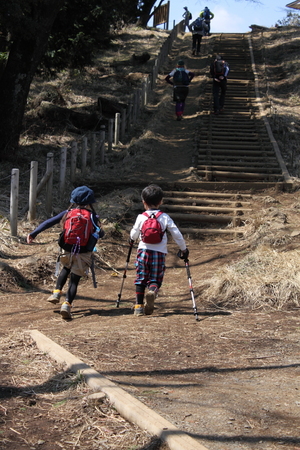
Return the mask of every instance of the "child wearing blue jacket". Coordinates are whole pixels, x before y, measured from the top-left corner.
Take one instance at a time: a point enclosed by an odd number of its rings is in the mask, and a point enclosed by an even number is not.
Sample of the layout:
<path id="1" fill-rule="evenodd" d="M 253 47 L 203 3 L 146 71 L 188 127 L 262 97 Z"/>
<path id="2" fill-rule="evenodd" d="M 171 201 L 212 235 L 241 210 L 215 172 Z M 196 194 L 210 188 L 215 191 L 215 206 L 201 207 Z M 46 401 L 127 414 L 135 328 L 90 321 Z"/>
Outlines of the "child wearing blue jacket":
<path id="1" fill-rule="evenodd" d="M 63 288 L 69 276 L 70 276 L 69 286 L 66 295 L 66 299 L 61 306 L 60 313 L 63 319 L 71 319 L 71 307 L 76 295 L 78 286 L 80 279 L 88 270 L 92 264 L 92 256 L 95 243 L 97 239 L 104 237 L 104 232 L 100 226 L 99 217 L 96 213 L 92 205 L 95 201 L 93 190 L 85 186 L 79 186 L 71 192 L 70 207 L 57 215 L 44 221 L 33 231 L 27 237 L 27 243 L 31 244 L 38 234 L 55 225 L 60 223 L 63 225 L 65 219 L 68 212 L 75 208 L 83 208 L 91 212 L 91 218 L 94 228 L 93 238 L 89 242 L 85 248 L 80 249 L 78 253 L 74 254 L 73 252 L 62 249 L 59 259 L 63 267 L 57 279 L 55 288 L 47 301 L 53 304 L 59 303 Z"/>

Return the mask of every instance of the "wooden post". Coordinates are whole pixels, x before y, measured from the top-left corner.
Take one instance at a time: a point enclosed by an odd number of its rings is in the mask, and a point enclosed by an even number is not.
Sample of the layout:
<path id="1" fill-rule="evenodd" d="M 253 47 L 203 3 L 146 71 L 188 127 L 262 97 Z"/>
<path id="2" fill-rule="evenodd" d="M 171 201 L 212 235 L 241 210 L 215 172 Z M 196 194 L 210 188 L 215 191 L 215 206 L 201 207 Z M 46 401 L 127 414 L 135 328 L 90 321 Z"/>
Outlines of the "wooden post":
<path id="1" fill-rule="evenodd" d="M 109 119 L 108 122 L 108 152 L 110 152 L 112 151 L 113 139 L 114 124 L 114 120 L 113 119 Z"/>
<path id="2" fill-rule="evenodd" d="M 81 165 L 82 163 L 81 172 L 82 176 L 85 176 L 86 174 L 87 155 L 87 138 L 86 136 L 82 138 L 81 155 Z"/>
<path id="3" fill-rule="evenodd" d="M 133 106 L 132 101 L 131 100 L 128 105 L 128 109 L 127 122 L 127 127 L 129 133 L 131 129 L 132 114 Z"/>
<path id="4" fill-rule="evenodd" d="M 127 112 L 126 108 L 124 108 L 122 109 L 121 122 L 121 142 L 124 142 L 125 137 L 126 123 L 126 116 Z"/>
<path id="5" fill-rule="evenodd" d="M 100 130 L 100 164 L 103 165 L 105 160 L 105 126 L 103 125 L 101 125 Z"/>
<path id="6" fill-rule="evenodd" d="M 114 139 L 114 144 L 117 145 L 118 145 L 119 141 L 120 131 L 120 113 L 116 113 L 115 116 L 115 122 Z"/>
<path id="7" fill-rule="evenodd" d="M 146 79 L 144 79 L 144 81 L 142 83 L 141 100 L 141 104 L 142 108 L 147 104 L 146 101 L 146 94 L 147 86 Z"/>
<path id="8" fill-rule="evenodd" d="M 72 183 L 75 181 L 76 173 L 77 152 L 78 149 L 76 141 L 73 141 L 71 147 L 71 156 L 70 175 L 70 179 Z"/>
<path id="9" fill-rule="evenodd" d="M 151 89 L 151 80 L 149 74 L 146 78 L 146 82 L 145 99 L 145 105 L 147 105 L 149 100 L 149 96 Z"/>
<path id="10" fill-rule="evenodd" d="M 133 116 L 132 121 L 133 119 L 133 124 L 135 124 L 137 120 L 137 90 L 134 90 L 133 97 Z"/>
<path id="11" fill-rule="evenodd" d="M 60 198 L 63 198 L 65 192 L 66 176 L 67 156 L 67 149 L 66 147 L 62 147 L 61 149 L 60 160 L 60 175 L 59 188 Z"/>
<path id="12" fill-rule="evenodd" d="M 132 121 L 134 125 L 136 123 L 137 113 L 137 105 L 136 88 L 133 92 L 132 97 L 133 106 L 132 115 Z"/>
<path id="13" fill-rule="evenodd" d="M 92 133 L 91 138 L 91 171 L 94 171 L 95 167 L 95 163 L 96 147 L 96 133 Z"/>
<path id="14" fill-rule="evenodd" d="M 11 236 L 17 236 L 17 231 L 18 209 L 19 187 L 19 169 L 12 169 L 11 178 L 11 183 L 10 204 L 10 222 Z"/>
<path id="15" fill-rule="evenodd" d="M 137 110 L 137 119 L 139 118 L 141 107 L 141 90 L 139 89 L 136 90 L 136 94 Z"/>
<path id="16" fill-rule="evenodd" d="M 158 60 L 156 59 L 153 67 L 152 74 L 152 89 L 154 89 L 156 84 L 156 80 L 158 71 Z"/>
<path id="17" fill-rule="evenodd" d="M 33 221 L 36 217 L 36 210 L 37 188 L 37 184 L 38 166 L 38 162 L 36 161 L 32 161 L 31 163 L 30 176 L 29 199 L 29 204 L 28 219 L 29 221 Z"/>
<path id="18" fill-rule="evenodd" d="M 52 208 L 53 190 L 53 153 L 48 153 L 47 156 L 47 164 L 46 173 L 50 173 L 49 179 L 46 186 L 46 203 L 45 207 L 47 215 L 50 216 L 52 212 Z"/>

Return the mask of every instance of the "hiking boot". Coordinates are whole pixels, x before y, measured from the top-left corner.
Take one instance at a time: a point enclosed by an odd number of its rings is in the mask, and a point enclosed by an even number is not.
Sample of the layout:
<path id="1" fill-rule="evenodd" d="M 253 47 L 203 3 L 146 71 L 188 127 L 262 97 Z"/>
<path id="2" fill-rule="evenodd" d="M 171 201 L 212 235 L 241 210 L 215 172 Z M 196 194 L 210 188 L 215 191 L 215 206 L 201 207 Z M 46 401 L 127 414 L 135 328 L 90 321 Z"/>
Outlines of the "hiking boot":
<path id="1" fill-rule="evenodd" d="M 63 319 L 67 320 L 72 318 L 71 313 L 71 304 L 69 302 L 65 301 L 62 305 L 60 311 L 60 313 Z"/>
<path id="2" fill-rule="evenodd" d="M 46 300 L 49 302 L 53 304 L 56 304 L 60 302 L 61 292 L 61 290 L 55 289 L 48 299 Z"/>
<path id="3" fill-rule="evenodd" d="M 153 313 L 154 309 L 154 303 L 156 296 L 156 295 L 155 291 L 151 290 L 150 290 L 146 293 L 144 307 L 145 315 L 150 315 Z"/>
<path id="4" fill-rule="evenodd" d="M 144 314 L 144 309 L 143 305 L 138 304 L 134 306 L 134 315 L 137 316 L 143 316 Z"/>
<path id="5" fill-rule="evenodd" d="M 182 120 L 182 116 L 180 115 L 177 116 L 177 121 L 181 121 Z"/>
<path id="6" fill-rule="evenodd" d="M 193 48 L 192 52 L 192 55 L 195 55 L 195 50 Z"/>

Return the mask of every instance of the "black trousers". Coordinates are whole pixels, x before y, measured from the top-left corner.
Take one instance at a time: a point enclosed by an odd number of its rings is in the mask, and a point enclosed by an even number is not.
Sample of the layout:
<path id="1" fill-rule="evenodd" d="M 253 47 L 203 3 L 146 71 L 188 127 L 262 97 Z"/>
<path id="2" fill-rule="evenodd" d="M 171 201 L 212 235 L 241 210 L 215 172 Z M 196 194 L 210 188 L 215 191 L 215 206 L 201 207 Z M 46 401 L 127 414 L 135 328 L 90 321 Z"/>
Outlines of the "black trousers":
<path id="1" fill-rule="evenodd" d="M 202 34 L 195 33 L 192 37 L 193 42 L 192 43 L 192 50 L 197 52 L 198 54 L 200 51 L 201 42 L 202 38 Z"/>
<path id="2" fill-rule="evenodd" d="M 206 36 L 209 35 L 210 31 L 210 19 L 206 20 L 205 19 L 206 26 L 207 24 L 207 30 L 206 28 L 205 34 Z"/>
<path id="3" fill-rule="evenodd" d="M 189 90 L 188 86 L 174 86 L 173 93 L 173 101 L 175 101 L 176 102 L 175 107 L 175 112 L 177 116 L 180 115 L 180 116 L 183 114 L 185 105 L 185 101 L 187 96 L 189 92 Z"/>
<path id="4" fill-rule="evenodd" d="M 218 112 L 219 110 L 224 108 L 226 90 L 227 88 L 227 80 L 225 77 L 224 79 L 219 82 L 218 82 L 213 79 L 213 94 L 214 108 L 214 112 Z"/>

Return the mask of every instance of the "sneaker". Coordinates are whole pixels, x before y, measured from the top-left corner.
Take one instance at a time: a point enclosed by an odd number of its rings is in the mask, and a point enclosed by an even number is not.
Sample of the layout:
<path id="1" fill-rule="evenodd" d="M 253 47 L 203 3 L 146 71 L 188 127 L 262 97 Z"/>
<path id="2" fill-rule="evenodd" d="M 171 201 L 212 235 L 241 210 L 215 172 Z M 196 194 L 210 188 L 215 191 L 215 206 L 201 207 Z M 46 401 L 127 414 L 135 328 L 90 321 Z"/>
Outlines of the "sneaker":
<path id="1" fill-rule="evenodd" d="M 139 316 L 143 316 L 144 314 L 144 309 L 143 305 L 138 304 L 134 306 L 134 315 Z"/>
<path id="2" fill-rule="evenodd" d="M 71 313 L 71 304 L 69 302 L 65 301 L 62 305 L 60 311 L 60 313 L 63 319 L 67 320 L 72 318 Z"/>
<path id="3" fill-rule="evenodd" d="M 177 116 L 177 121 L 181 121 L 182 120 L 182 116 L 180 115 Z"/>
<path id="4" fill-rule="evenodd" d="M 150 290 L 146 293 L 144 306 L 145 308 L 145 315 L 150 315 L 153 313 L 154 309 L 154 303 L 156 296 L 155 292 L 156 291 Z"/>
<path id="5" fill-rule="evenodd" d="M 195 50 L 193 48 L 192 52 L 192 55 L 195 55 Z"/>
<path id="6" fill-rule="evenodd" d="M 46 300 L 49 302 L 53 304 L 56 304 L 60 302 L 61 292 L 60 290 L 55 289 L 48 299 Z"/>

